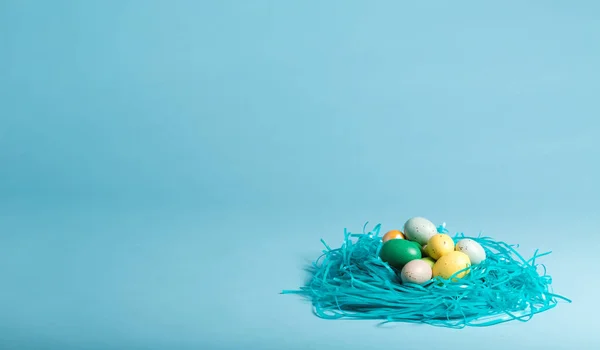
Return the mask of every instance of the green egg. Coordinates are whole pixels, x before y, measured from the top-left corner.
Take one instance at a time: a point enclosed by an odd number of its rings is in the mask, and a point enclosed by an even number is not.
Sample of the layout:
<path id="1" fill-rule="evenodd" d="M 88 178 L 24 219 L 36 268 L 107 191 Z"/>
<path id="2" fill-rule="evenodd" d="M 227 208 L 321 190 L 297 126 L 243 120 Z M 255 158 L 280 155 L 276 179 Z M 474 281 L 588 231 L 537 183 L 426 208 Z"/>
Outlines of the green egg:
<path id="1" fill-rule="evenodd" d="M 380 258 L 391 266 L 397 269 L 401 269 L 406 264 L 411 261 L 422 257 L 421 251 L 419 245 L 409 241 L 401 239 L 396 239 L 385 242 L 383 245 L 380 252 Z"/>
<path id="2" fill-rule="evenodd" d="M 422 260 L 429 264 L 431 268 L 432 266 L 432 269 L 435 263 L 435 260 L 430 257 L 425 257 L 420 260 Z"/>
<path id="3" fill-rule="evenodd" d="M 421 246 L 418 242 L 407 240 L 412 243 L 417 247 L 420 249 L 421 249 Z"/>

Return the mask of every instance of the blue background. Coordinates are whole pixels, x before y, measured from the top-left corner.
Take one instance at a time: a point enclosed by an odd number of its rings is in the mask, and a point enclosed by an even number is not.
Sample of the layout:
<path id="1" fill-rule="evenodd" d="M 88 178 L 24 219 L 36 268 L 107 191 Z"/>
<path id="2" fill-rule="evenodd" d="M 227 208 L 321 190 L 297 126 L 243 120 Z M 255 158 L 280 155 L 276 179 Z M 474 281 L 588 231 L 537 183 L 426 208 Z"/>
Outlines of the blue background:
<path id="1" fill-rule="evenodd" d="M 592 1 L 415 2 L 375 1 L 0 1 L 0 349 L 344 349 L 389 348 L 502 349 L 513 348 L 542 349 L 593 348 L 600 345 L 596 324 L 598 279 L 600 168 L 599 114 L 600 6 Z M 525 256 L 538 249 L 555 251 L 546 260 L 556 291 L 575 300 L 523 323 L 459 331 L 401 324 L 384 330 L 369 322 L 320 320 L 311 314 L 310 306 L 296 297 L 277 295 L 283 289 L 296 289 L 303 281 L 302 265 L 318 256 L 322 237 L 333 246 L 340 244 L 344 227 L 359 232 L 365 221 L 395 229 L 416 214 L 468 234 L 484 233 L 508 242 L 519 243 Z"/>

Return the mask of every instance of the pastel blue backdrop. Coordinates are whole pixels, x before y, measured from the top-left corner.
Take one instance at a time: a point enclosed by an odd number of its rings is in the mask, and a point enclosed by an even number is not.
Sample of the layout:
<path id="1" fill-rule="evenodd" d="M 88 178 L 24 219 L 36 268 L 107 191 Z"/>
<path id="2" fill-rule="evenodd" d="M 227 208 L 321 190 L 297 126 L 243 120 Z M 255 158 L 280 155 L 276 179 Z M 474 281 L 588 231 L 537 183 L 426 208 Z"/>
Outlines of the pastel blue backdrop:
<path id="1" fill-rule="evenodd" d="M 600 345 L 597 329 L 600 171 L 599 111 L 600 69 L 600 3 L 589 1 L 421 1 L 0 1 L 0 349 L 424 349 L 593 349 Z M 520 245 L 525 256 L 538 248 L 555 252 L 545 260 L 557 291 L 575 300 L 529 321 L 481 329 L 454 330 L 402 325 L 381 329 L 371 322 L 321 320 L 312 315 L 310 306 L 296 297 L 279 295 L 280 290 L 297 288 L 303 281 L 302 266 L 319 255 L 321 237 L 332 245 L 340 244 L 344 228 L 359 232 L 365 221 L 394 229 L 416 214 L 468 234 L 484 233 Z"/>

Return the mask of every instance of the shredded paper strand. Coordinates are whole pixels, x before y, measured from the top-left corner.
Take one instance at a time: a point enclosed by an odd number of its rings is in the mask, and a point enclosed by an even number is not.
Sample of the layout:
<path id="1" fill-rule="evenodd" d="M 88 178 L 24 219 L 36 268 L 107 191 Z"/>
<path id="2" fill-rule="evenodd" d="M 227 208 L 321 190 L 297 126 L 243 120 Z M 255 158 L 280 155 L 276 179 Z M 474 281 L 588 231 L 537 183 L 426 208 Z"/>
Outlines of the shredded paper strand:
<path id="1" fill-rule="evenodd" d="M 380 225 L 376 225 L 373 231 L 354 234 L 344 230 L 344 242 L 340 248 L 333 249 L 321 240 L 325 248 L 322 255 L 309 267 L 310 278 L 306 284 L 298 290 L 285 290 L 282 294 L 299 294 L 312 301 L 314 313 L 319 317 L 327 319 L 345 318 L 379 320 L 383 323 L 396 322 L 423 323 L 441 327 L 460 328 L 467 326 L 489 326 L 513 320 L 526 322 L 536 314 L 554 308 L 559 300 L 572 301 L 553 292 L 551 287 L 552 279 L 546 272 L 545 266 L 537 263 L 538 259 L 549 254 L 536 251 L 530 259 L 526 259 L 518 253 L 515 246 L 486 237 L 469 237 L 459 232 L 453 238 L 455 242 L 463 238 L 469 238 L 476 241 L 485 249 L 488 258 L 479 265 L 471 266 L 467 275 L 458 280 L 435 278 L 423 285 L 401 283 L 395 271 L 378 257 L 381 248 Z M 448 233 L 443 224 L 437 229 L 441 233 Z"/>

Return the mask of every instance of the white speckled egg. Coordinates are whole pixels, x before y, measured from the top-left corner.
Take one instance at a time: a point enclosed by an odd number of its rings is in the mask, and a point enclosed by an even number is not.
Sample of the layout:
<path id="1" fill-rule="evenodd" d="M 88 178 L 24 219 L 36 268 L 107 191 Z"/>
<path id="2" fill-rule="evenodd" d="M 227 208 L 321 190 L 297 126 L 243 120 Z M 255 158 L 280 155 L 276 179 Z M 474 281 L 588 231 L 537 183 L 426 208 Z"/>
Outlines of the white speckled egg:
<path id="1" fill-rule="evenodd" d="M 436 228 L 434 224 L 426 218 L 420 217 L 413 217 L 406 222 L 404 226 L 404 233 L 407 239 L 417 242 L 422 245 L 426 245 L 430 238 L 438 233 Z"/>
<path id="2" fill-rule="evenodd" d="M 484 249 L 477 241 L 470 239 L 466 238 L 461 240 L 455 245 L 455 250 L 465 253 L 469 258 L 472 265 L 478 265 L 486 259 L 486 254 Z"/>
<path id="3" fill-rule="evenodd" d="M 401 269 L 400 277 L 403 283 L 408 283 L 423 284 L 432 279 L 432 267 L 425 261 L 418 259 L 409 262 Z"/>

